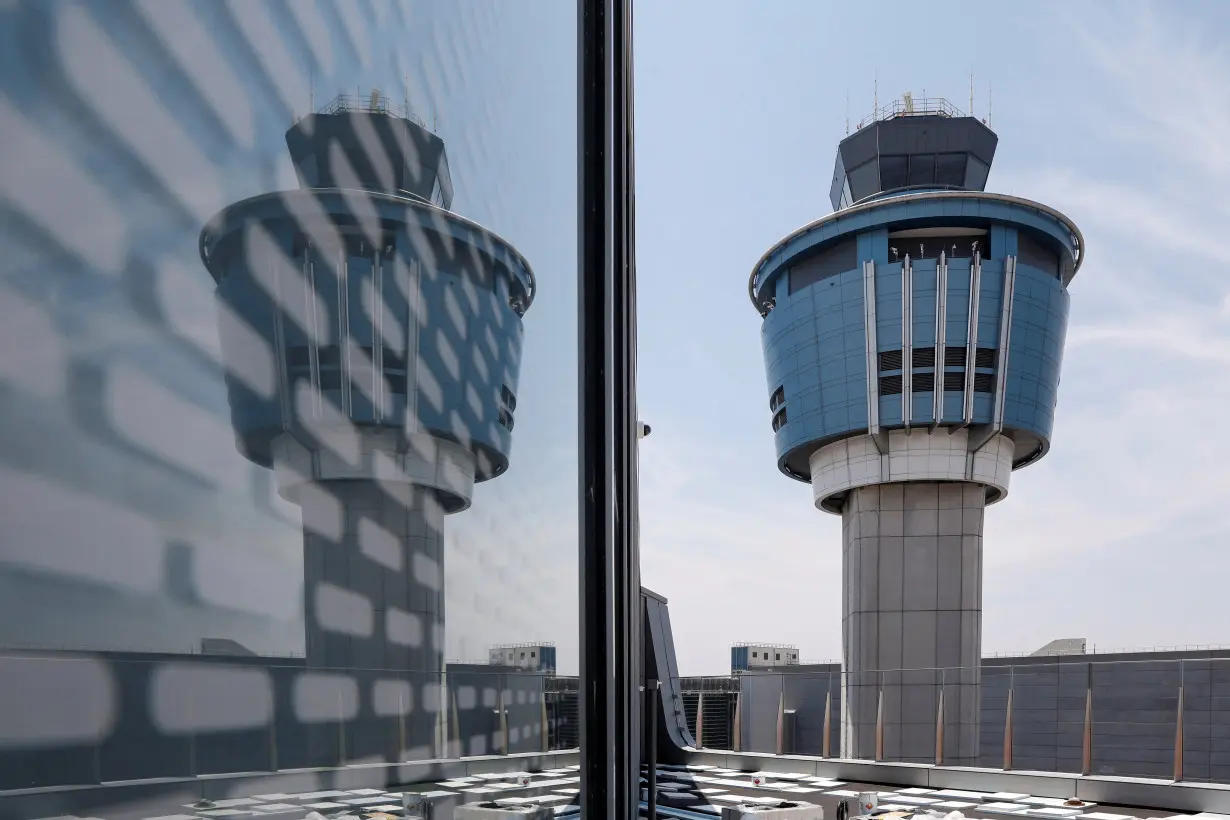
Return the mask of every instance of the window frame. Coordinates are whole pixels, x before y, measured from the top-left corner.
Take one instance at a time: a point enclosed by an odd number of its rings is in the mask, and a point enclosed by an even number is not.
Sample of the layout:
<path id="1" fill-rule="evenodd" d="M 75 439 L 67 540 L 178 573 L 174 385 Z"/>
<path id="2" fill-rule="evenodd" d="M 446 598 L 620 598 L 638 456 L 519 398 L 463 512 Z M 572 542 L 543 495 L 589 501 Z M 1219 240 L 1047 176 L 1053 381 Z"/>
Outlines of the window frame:
<path id="1" fill-rule="evenodd" d="M 632 0 L 578 0 L 578 278 L 579 482 L 580 730 L 580 801 L 582 818 L 633 817 L 640 813 L 641 643 L 639 556 L 638 552 L 635 364 L 636 338 L 633 179 Z"/>

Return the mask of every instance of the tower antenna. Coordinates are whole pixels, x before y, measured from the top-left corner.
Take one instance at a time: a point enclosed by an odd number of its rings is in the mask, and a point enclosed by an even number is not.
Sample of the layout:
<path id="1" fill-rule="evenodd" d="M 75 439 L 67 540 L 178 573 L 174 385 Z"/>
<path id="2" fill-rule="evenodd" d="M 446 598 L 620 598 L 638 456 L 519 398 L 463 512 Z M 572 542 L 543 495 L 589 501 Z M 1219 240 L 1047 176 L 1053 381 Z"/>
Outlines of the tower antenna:
<path id="1" fill-rule="evenodd" d="M 992 121 L 993 95 L 992 97 L 992 84 L 988 81 L 988 112 L 987 123 L 988 127 L 991 127 Z"/>
<path id="2" fill-rule="evenodd" d="M 974 116 L 974 74 L 973 69 L 971 66 L 970 77 L 970 101 L 969 110 L 970 116 Z"/>
<path id="3" fill-rule="evenodd" d="M 847 87 L 846 96 L 845 127 L 845 135 L 848 136 L 850 132 L 849 131 L 850 126 L 849 109 L 849 91 Z"/>
<path id="4" fill-rule="evenodd" d="M 878 119 L 878 71 L 873 73 L 873 120 Z"/>
<path id="5" fill-rule="evenodd" d="M 314 65 L 311 65 L 309 69 L 309 108 L 308 115 L 315 113 L 314 98 Z"/>

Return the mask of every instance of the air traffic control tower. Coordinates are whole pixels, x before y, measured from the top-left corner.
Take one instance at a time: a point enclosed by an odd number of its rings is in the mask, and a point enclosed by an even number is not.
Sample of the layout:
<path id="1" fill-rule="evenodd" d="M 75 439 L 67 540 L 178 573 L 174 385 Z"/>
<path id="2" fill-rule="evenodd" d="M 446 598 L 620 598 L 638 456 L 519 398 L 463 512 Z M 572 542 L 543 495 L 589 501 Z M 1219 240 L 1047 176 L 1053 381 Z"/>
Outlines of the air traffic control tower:
<path id="1" fill-rule="evenodd" d="M 469 507 L 475 483 L 501 476 L 509 465 L 524 317 L 535 296 L 535 280 L 527 262 L 507 241 L 451 211 L 453 190 L 443 141 L 409 112 L 373 92 L 370 98 L 341 97 L 291 126 L 285 138 L 301 187 L 238 201 L 215 216 L 200 233 L 200 256 L 216 283 L 231 416 L 238 446 L 249 460 L 274 470 L 279 494 L 302 508 L 307 665 L 352 670 L 396 670 L 397 676 L 376 677 L 370 705 L 362 684 L 359 711 L 373 718 L 411 713 L 408 743 L 425 753 L 435 730 L 432 701 L 440 681 L 444 643 L 443 516 Z M 334 713 L 351 687 L 341 681 Z"/>
<path id="2" fill-rule="evenodd" d="M 1044 204 L 984 191 L 998 139 L 985 123 L 940 100 L 914 100 L 908 96 L 871 116 L 839 144 L 830 196 L 834 212 L 793 232 L 769 249 L 751 271 L 748 295 L 763 319 L 762 339 L 778 468 L 791 479 L 811 483 L 816 507 L 843 518 L 843 645 L 842 754 L 849 757 L 975 765 L 979 749 L 979 701 L 984 509 L 1007 495 L 1012 471 L 1043 458 L 1050 446 L 1069 304 L 1068 287 L 1083 258 L 1083 238 L 1071 220 Z"/>

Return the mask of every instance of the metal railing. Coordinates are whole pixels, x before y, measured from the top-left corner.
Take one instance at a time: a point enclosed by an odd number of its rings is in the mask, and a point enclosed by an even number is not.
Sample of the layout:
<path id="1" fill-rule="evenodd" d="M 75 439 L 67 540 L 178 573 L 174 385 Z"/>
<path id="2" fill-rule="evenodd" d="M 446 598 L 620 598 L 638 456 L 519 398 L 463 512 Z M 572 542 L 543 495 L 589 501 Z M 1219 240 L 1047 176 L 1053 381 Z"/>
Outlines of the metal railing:
<path id="1" fill-rule="evenodd" d="M 999 652 L 985 653 L 984 657 L 991 658 L 1064 657 L 1074 655 L 1085 655 L 1096 654 L 1100 655 L 1123 654 L 1197 652 L 1230 651 L 1230 644 L 1137 646 L 1101 647 L 1093 643 L 1082 650 L 1060 651 L 1037 656 L 1034 651 L 1014 652 Z"/>
<path id="2" fill-rule="evenodd" d="M 491 646 L 492 650 L 514 649 L 527 648 L 538 648 L 542 647 L 551 648 L 555 648 L 555 643 L 548 641 L 540 642 L 524 642 L 518 643 L 496 644 Z"/>
<path id="3" fill-rule="evenodd" d="M 857 123 L 856 129 L 860 129 L 875 122 L 906 116 L 929 116 L 962 117 L 966 115 L 947 99 L 925 97 L 919 98 L 903 97 L 880 107 Z"/>
<path id="4" fill-rule="evenodd" d="M 785 649 L 798 649 L 796 645 L 792 644 L 765 642 L 752 642 L 738 641 L 732 644 L 732 648 L 756 648 Z"/>
<path id="5" fill-rule="evenodd" d="M 340 93 L 323 106 L 317 109 L 315 113 L 326 115 L 351 112 L 377 113 L 406 119 L 427 130 L 431 130 L 423 119 L 406 102 L 398 103 L 376 90 L 366 94 L 358 92 L 354 95 Z"/>
<path id="6" fill-rule="evenodd" d="M 741 675 L 732 725 L 721 733 L 711 732 L 720 715 L 705 713 L 706 735 L 732 738 L 732 751 L 947 765 L 975 765 L 982 768 L 1161 779 L 1168 781 L 1230 783 L 1230 659 L 1202 658 L 1093 661 L 1059 656 L 1030 658 L 1028 663 L 922 670 L 870 670 L 859 673 L 751 672 Z M 678 679 L 682 691 L 710 691 L 702 679 Z M 962 702 L 966 692 L 979 692 L 976 708 Z"/>

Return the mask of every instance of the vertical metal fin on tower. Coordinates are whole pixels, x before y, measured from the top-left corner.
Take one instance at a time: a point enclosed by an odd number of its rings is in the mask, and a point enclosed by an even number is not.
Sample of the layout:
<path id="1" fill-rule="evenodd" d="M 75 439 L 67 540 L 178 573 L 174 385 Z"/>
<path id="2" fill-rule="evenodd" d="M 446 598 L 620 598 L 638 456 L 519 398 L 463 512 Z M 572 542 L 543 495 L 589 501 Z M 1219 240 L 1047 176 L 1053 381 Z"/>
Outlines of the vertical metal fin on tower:
<path id="1" fill-rule="evenodd" d="M 912 364 L 913 336 L 912 329 L 913 288 L 911 259 L 908 253 L 904 257 L 901 272 L 902 296 L 902 318 L 901 322 L 902 342 L 902 422 L 908 433 L 911 427 L 912 395 Z"/>
<path id="2" fill-rule="evenodd" d="M 1010 349 L 1017 260 L 1016 256 L 1008 256 L 1005 261 L 1005 275 L 1001 316 L 999 346 L 996 364 L 996 383 L 994 421 L 994 427 L 996 432 L 1002 429 L 1005 410 L 1005 396 Z"/>
<path id="3" fill-rule="evenodd" d="M 879 410 L 878 350 L 876 306 L 875 271 L 875 261 L 865 261 L 863 265 L 864 322 L 866 354 L 868 431 L 874 443 L 882 454 L 887 450 L 881 434 Z"/>
<path id="4" fill-rule="evenodd" d="M 946 360 L 946 346 L 945 342 L 946 326 L 947 286 L 947 256 L 942 250 L 937 265 L 935 346 L 934 347 L 933 406 L 933 418 L 929 430 L 933 432 L 943 419 Z"/>
<path id="5" fill-rule="evenodd" d="M 968 305 L 968 321 L 964 392 L 964 415 L 961 427 L 968 427 L 973 422 L 974 400 L 974 389 L 979 322 L 981 274 L 981 253 L 975 249 L 971 265 L 970 284 L 970 293 Z"/>

